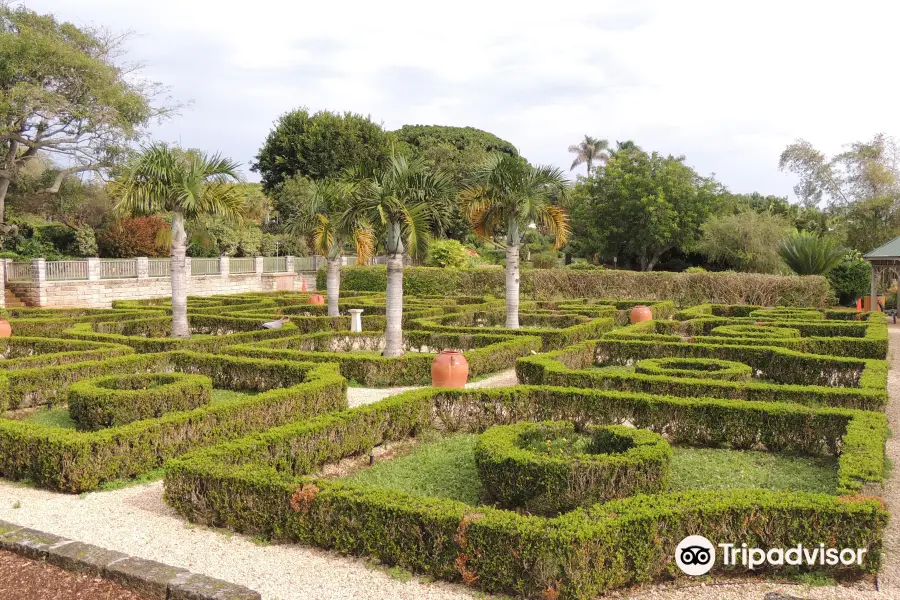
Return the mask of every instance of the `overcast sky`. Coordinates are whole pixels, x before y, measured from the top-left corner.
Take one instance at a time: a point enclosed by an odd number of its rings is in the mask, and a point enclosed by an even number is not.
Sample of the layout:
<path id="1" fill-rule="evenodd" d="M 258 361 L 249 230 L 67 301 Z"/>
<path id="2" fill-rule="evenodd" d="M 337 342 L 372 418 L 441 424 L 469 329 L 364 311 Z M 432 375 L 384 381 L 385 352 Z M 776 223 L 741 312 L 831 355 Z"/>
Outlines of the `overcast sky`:
<path id="1" fill-rule="evenodd" d="M 471 126 L 487 130 L 513 143 L 532 163 L 552 163 L 568 170 L 572 159 L 566 148 L 587 134 L 613 140 L 633 139 L 645 149 L 683 155 L 701 174 L 713 174 L 733 191 L 791 195 L 792 178 L 777 171 L 778 156 L 786 145 L 801 136 L 830 154 L 849 141 L 867 139 L 877 132 L 900 134 L 899 86 L 893 63 L 900 1 L 711 0 L 596 0 L 574 3 L 482 0 L 448 2 L 253 0 L 25 0 L 29 7 L 73 22 L 135 31 L 128 58 L 146 63 L 145 75 L 170 86 L 174 98 L 194 101 L 180 116 L 156 129 L 155 137 L 228 155 L 243 162 L 249 178 L 249 164 L 280 113 L 299 107 L 365 113 L 391 130 L 410 123 Z"/>

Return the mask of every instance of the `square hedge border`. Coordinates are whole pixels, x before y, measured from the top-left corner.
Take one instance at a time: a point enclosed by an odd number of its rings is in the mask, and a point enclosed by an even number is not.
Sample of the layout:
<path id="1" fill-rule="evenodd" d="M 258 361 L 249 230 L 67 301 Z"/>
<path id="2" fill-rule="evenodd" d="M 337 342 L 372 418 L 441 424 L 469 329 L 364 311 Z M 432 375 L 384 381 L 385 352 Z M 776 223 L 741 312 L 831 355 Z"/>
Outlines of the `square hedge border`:
<path id="1" fill-rule="evenodd" d="M 210 376 L 215 387 L 243 391 L 260 391 L 257 395 L 208 405 L 187 411 L 168 413 L 160 417 L 91 432 L 83 432 L 0 418 L 0 476 L 16 480 L 26 479 L 41 487 L 76 493 L 92 490 L 107 481 L 135 476 L 161 466 L 165 460 L 199 447 L 242 436 L 327 412 L 346 408 L 346 382 L 333 364 L 285 362 L 185 352 L 139 355 L 42 369 L 44 384 L 48 380 L 57 382 L 55 392 L 62 395 L 73 381 L 104 375 L 165 372 L 175 371 Z M 0 378 L 0 387 L 7 387 L 18 371 Z"/>
<path id="2" fill-rule="evenodd" d="M 817 546 L 823 538 L 838 547 L 868 548 L 864 566 L 844 568 L 844 575 L 878 571 L 887 512 L 879 499 L 764 490 L 698 491 L 632 497 L 550 518 L 522 515 L 509 511 L 309 476 L 323 464 L 370 451 L 375 445 L 416 435 L 434 426 L 435 418 L 445 430 L 482 431 L 492 425 L 524 421 L 565 420 L 602 425 L 627 421 L 670 436 L 675 443 L 704 446 L 765 447 L 769 450 L 838 455 L 839 492 L 849 494 L 882 480 L 887 422 L 883 413 L 732 400 L 672 398 L 633 393 L 533 386 L 481 390 L 416 390 L 373 404 L 296 423 L 185 455 L 166 464 L 165 500 L 190 521 L 289 542 L 300 542 L 339 552 L 370 557 L 439 578 L 479 585 L 484 591 L 534 595 L 555 592 L 562 598 L 591 598 L 615 588 L 672 576 L 675 546 L 685 535 L 704 534 L 713 542 L 742 542 L 761 547 Z"/>
<path id="3" fill-rule="evenodd" d="M 883 411 L 888 401 L 887 386 L 887 361 L 807 354 L 780 347 L 729 344 L 693 343 L 624 338 L 611 334 L 605 338 L 581 343 L 561 350 L 519 359 L 515 366 L 520 383 L 534 385 L 558 385 L 637 392 L 684 397 L 712 397 L 764 402 L 783 402 L 814 406 L 828 406 Z M 622 365 L 644 359 L 664 357 L 721 359 L 740 362 L 780 379 L 797 378 L 794 383 L 743 382 L 614 372 L 591 369 L 600 360 Z M 845 386 L 824 385 L 837 374 L 843 374 Z"/>
<path id="4" fill-rule="evenodd" d="M 400 385 L 431 385 L 431 366 L 436 353 L 424 353 L 410 352 L 399 357 L 385 357 L 374 351 L 334 351 L 306 349 L 300 347 L 320 347 L 335 338 L 358 339 L 384 338 L 384 332 L 366 331 L 360 333 L 343 332 L 337 333 L 322 333 L 288 337 L 225 348 L 224 353 L 242 356 L 287 360 L 337 363 L 342 375 L 352 382 L 371 387 L 388 387 Z M 468 362 L 470 379 L 514 368 L 516 359 L 540 351 L 541 339 L 535 336 L 460 334 L 440 332 L 403 331 L 404 343 L 409 347 L 427 347 L 462 350 Z"/>
<path id="5" fill-rule="evenodd" d="M 9 338 L 0 338 L 0 355 L 12 357 L 0 360 L 0 371 L 12 371 L 59 365 L 92 360 L 100 360 L 133 354 L 134 349 L 126 345 L 101 342 L 39 337 L 26 337 L 17 335 Z M 0 412 L 6 409 L 0 398 Z"/>

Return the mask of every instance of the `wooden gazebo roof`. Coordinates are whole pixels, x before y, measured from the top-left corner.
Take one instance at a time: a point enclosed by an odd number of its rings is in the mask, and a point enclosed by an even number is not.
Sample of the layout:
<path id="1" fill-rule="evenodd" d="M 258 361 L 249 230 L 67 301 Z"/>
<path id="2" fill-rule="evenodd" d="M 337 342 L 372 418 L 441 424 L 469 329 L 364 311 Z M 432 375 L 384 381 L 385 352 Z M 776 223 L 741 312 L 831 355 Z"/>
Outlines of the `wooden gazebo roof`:
<path id="1" fill-rule="evenodd" d="M 900 265 L 900 236 L 865 254 L 863 258 L 875 266 L 893 266 Z"/>

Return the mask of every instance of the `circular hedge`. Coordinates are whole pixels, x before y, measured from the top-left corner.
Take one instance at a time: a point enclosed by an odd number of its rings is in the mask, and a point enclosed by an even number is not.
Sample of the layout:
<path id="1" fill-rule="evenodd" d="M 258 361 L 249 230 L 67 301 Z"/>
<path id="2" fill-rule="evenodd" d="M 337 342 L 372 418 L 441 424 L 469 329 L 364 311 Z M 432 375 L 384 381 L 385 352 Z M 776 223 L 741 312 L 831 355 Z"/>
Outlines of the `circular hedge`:
<path id="1" fill-rule="evenodd" d="M 203 374 L 162 373 L 102 376 L 80 381 L 71 385 L 68 390 L 69 414 L 80 430 L 95 430 L 122 425 L 140 420 L 159 417 L 166 413 L 193 409 L 210 402 L 212 389 L 211 379 Z"/>
<path id="2" fill-rule="evenodd" d="M 571 421 L 521 423 L 490 428 L 478 438 L 475 448 L 475 458 L 481 481 L 490 499 L 505 508 L 522 509 L 534 514 L 553 515 L 581 506 L 644 493 L 657 493 L 666 490 L 672 449 L 663 437 L 648 430 L 618 426 L 596 427 L 579 434 Z"/>
<path id="3" fill-rule="evenodd" d="M 814 321 L 825 320 L 825 316 L 823 312 L 817 310 L 807 309 L 785 308 L 771 308 L 769 309 L 758 309 L 749 313 L 749 317 L 757 319 L 775 320 Z"/>
<path id="4" fill-rule="evenodd" d="M 745 364 L 732 361 L 713 359 L 685 358 L 669 357 L 642 360 L 634 364 L 636 373 L 651 375 L 658 375 L 671 377 L 711 379 L 727 381 L 749 381 L 752 375 L 752 368 Z"/>
<path id="5" fill-rule="evenodd" d="M 710 335 L 724 337 L 747 338 L 762 339 L 788 339 L 799 338 L 801 335 L 799 330 L 794 328 L 763 325 L 724 325 L 713 328 Z"/>

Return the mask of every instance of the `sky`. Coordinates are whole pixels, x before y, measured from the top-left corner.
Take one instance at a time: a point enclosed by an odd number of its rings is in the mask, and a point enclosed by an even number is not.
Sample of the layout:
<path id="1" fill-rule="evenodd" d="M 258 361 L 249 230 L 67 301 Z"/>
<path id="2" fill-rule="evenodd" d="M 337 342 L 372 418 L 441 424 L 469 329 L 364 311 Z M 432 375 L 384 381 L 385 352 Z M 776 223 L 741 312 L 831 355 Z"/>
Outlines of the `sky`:
<path id="1" fill-rule="evenodd" d="M 296 108 L 363 113 L 390 130 L 406 124 L 473 126 L 512 142 L 531 163 L 557 165 L 568 172 L 573 158 L 566 149 L 587 134 L 612 141 L 632 139 L 645 149 L 686 156 L 688 163 L 703 175 L 713 174 L 733 192 L 756 192 L 792 197 L 793 178 L 776 167 L 781 150 L 800 137 L 828 154 L 880 132 L 900 135 L 899 80 L 892 69 L 900 1 L 714 0 L 594 0 L 584 3 L 490 0 L 450 2 L 255 0 L 24 0 L 28 8 L 75 23 L 132 32 L 127 59 L 144 63 L 143 76 L 167 85 L 175 100 L 192 102 L 177 117 L 153 128 L 154 138 L 222 153 L 243 163 L 248 179 L 259 179 L 248 167 L 279 115 Z"/>

